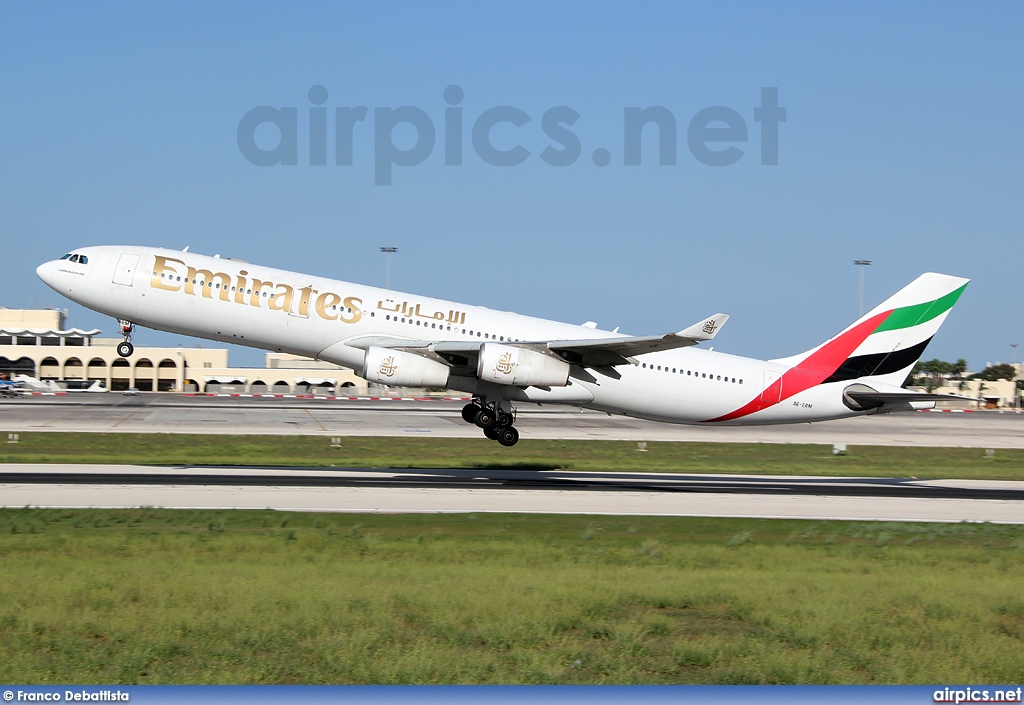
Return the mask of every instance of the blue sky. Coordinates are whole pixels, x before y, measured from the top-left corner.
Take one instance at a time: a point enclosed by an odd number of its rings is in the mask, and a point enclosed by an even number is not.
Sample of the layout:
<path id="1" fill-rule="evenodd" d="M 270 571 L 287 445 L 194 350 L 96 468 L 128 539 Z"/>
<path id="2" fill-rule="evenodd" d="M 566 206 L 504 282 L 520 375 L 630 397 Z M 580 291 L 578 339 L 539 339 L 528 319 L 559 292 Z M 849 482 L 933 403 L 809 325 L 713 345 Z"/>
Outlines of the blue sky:
<path id="1" fill-rule="evenodd" d="M 35 265 L 81 245 L 127 243 L 178 247 L 380 286 L 385 278 L 380 245 L 398 246 L 391 280 L 396 289 L 641 334 L 675 331 L 716 310 L 734 316 L 716 342 L 717 349 L 760 357 L 784 356 L 811 347 L 851 322 L 858 314 L 858 258 L 870 259 L 865 296 L 870 307 L 928 269 L 974 279 L 926 355 L 968 359 L 972 368 L 1011 357 L 1010 343 L 1023 342 L 1020 250 L 1024 217 L 1024 48 L 1024 5 L 1017 3 L 299 3 L 126 3 L 6 4 L 0 12 L 0 234 L 6 246 L 0 305 L 68 307 L 71 325 L 115 331 L 114 322 L 63 300 L 34 277 Z M 375 110 L 417 106 L 436 127 L 436 144 L 421 164 L 394 168 L 391 186 L 375 185 Z M 255 166 L 243 156 L 236 139 L 240 120 L 256 106 L 297 108 L 297 165 Z M 730 166 L 710 167 L 693 156 L 686 141 L 689 121 L 710 105 L 738 112 L 749 133 L 740 159 Z M 676 165 L 659 165 L 656 129 L 644 131 L 641 166 L 624 166 L 624 108 L 651 106 L 669 109 L 677 123 Z M 498 124 L 490 134 L 495 148 L 525 147 L 531 155 L 518 166 L 492 166 L 472 149 L 471 128 L 485 110 L 513 105 L 531 118 L 525 125 Z M 580 141 L 582 156 L 569 166 L 550 166 L 539 157 L 545 147 L 561 148 L 542 129 L 542 115 L 554 106 L 568 106 L 581 116 L 569 129 Z M 775 87 L 788 118 L 778 126 L 778 166 L 762 166 L 760 126 L 753 118 L 763 87 Z M 309 88 L 327 88 L 328 165 L 309 165 Z M 444 92 L 452 84 L 462 88 L 463 164 L 445 166 Z M 334 108 L 367 106 L 368 118 L 353 129 L 353 165 L 334 164 Z M 139 344 L 196 344 L 177 336 L 141 330 Z M 418 133 L 401 124 L 390 135 L 397 149 L 412 148 Z M 277 130 L 264 124 L 253 136 L 263 150 L 276 145 Z M 261 364 L 262 354 L 233 349 L 232 363 Z M 590 155 L 600 147 L 610 151 L 610 164 L 597 167 Z"/>

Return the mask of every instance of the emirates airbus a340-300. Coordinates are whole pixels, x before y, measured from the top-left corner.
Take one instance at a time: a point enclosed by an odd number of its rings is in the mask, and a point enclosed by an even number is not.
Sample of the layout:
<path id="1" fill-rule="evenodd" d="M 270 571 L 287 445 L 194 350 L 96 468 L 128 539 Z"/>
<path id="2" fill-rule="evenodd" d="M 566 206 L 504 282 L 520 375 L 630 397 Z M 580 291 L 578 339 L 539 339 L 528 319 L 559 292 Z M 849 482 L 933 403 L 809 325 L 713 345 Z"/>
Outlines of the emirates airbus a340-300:
<path id="1" fill-rule="evenodd" d="M 414 387 L 443 387 L 470 393 L 474 400 L 463 409 L 463 418 L 506 447 L 518 441 L 513 402 L 565 404 L 646 419 L 682 424 L 745 425 L 800 423 L 931 407 L 943 396 L 904 391 L 902 383 L 966 287 L 968 279 L 927 272 L 835 336 L 811 350 L 787 358 L 763 361 L 695 347 L 714 338 L 729 316 L 718 313 L 676 333 L 638 337 L 597 329 L 595 324 L 574 325 L 254 265 L 239 260 L 139 246 L 85 247 L 37 267 L 38 276 L 60 294 L 86 307 L 119 320 L 124 341 L 117 349 L 124 358 L 132 355 L 131 335 L 136 324 L 164 331 L 311 357 L 352 368 L 370 383 Z"/>

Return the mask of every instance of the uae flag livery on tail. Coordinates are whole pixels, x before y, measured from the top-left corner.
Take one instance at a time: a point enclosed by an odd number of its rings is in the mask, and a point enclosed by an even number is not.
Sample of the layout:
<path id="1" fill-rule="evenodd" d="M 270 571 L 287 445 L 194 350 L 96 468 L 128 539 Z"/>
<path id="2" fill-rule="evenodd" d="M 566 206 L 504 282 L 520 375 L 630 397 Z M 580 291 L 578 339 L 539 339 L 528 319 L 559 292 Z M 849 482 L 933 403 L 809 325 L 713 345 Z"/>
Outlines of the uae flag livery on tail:
<path id="1" fill-rule="evenodd" d="M 773 385 L 741 407 L 707 421 L 712 422 L 729 421 L 757 413 L 817 385 L 838 383 L 847 384 L 853 381 L 884 387 L 899 388 L 968 284 L 968 279 L 934 273 L 925 273 L 840 333 L 819 346 L 799 355 L 770 361 L 788 368 Z"/>

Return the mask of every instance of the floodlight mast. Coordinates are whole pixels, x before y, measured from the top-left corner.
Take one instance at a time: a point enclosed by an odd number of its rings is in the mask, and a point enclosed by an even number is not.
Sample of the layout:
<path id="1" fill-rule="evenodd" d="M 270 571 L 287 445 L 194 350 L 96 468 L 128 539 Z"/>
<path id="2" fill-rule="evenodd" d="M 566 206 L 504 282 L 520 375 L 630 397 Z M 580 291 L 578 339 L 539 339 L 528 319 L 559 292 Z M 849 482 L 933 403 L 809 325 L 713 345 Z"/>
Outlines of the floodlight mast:
<path id="1" fill-rule="evenodd" d="M 385 254 L 386 258 L 386 289 L 391 291 L 391 255 L 398 252 L 398 248 L 390 246 L 383 246 L 379 248 L 381 252 Z"/>
<path id="2" fill-rule="evenodd" d="M 864 311 L 864 268 L 872 264 L 871 260 L 862 259 L 854 260 L 854 264 L 860 268 L 860 284 L 859 307 L 859 315 L 863 317 Z"/>

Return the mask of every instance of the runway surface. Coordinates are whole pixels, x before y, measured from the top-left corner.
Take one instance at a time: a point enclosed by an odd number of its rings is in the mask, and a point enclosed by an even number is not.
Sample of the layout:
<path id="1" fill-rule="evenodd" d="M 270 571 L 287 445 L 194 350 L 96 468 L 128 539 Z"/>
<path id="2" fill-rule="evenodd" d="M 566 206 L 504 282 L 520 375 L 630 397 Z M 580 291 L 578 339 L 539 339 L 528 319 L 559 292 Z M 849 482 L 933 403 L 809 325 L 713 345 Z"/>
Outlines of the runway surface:
<path id="1" fill-rule="evenodd" d="M 9 507 L 105 507 L 234 508 L 353 512 L 486 512 L 743 517 L 911 521 L 1024 523 L 1024 482 L 951 480 L 931 481 L 859 478 L 761 476 L 444 469 L 400 471 L 362 468 L 334 469 L 235 468 L 0 464 L 0 504 Z"/>
<path id="2" fill-rule="evenodd" d="M 44 431 L 359 436 L 479 437 L 479 430 L 463 422 L 459 414 L 463 401 L 351 401 L 316 399 L 266 399 L 145 394 L 133 398 L 111 393 L 45 397 L 0 401 L 0 432 L 28 433 Z M 913 412 L 798 425 L 751 427 L 684 426 L 658 423 L 558 406 L 521 405 L 516 424 L 524 439 L 589 439 L 643 441 L 681 441 L 846 444 L 857 445 L 922 445 L 939 447 L 1024 448 L 1024 414 L 992 412 L 960 413 Z"/>

